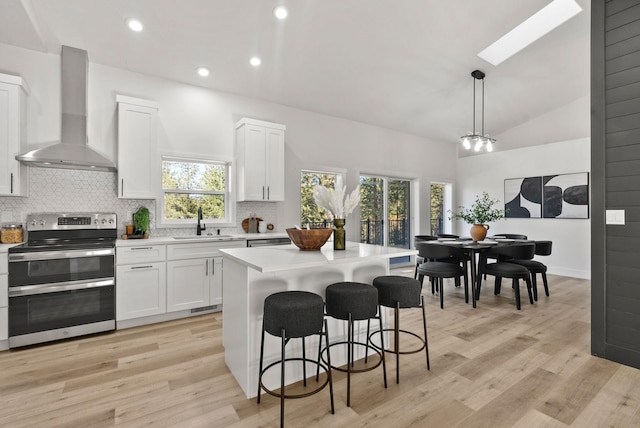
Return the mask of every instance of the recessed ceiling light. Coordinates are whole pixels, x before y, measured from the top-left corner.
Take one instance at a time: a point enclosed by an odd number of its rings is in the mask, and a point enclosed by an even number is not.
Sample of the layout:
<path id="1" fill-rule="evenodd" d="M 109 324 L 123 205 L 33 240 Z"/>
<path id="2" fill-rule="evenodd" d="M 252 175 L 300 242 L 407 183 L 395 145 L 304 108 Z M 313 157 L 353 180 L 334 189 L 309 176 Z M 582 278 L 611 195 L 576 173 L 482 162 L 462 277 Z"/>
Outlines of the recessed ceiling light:
<path id="1" fill-rule="evenodd" d="M 282 20 L 286 18 L 288 15 L 288 11 L 285 7 L 281 6 L 279 6 L 275 8 L 273 12 L 275 17 L 278 19 Z"/>
<path id="2" fill-rule="evenodd" d="M 128 28 L 135 32 L 140 32 L 142 31 L 144 27 L 142 23 L 138 20 L 136 19 L 130 18 L 125 21 L 128 27 Z"/>
<path id="3" fill-rule="evenodd" d="M 199 67 L 197 68 L 197 72 L 200 76 L 204 77 L 206 77 L 210 74 L 210 70 L 206 67 Z"/>
<path id="4" fill-rule="evenodd" d="M 252 57 L 250 60 L 250 64 L 255 67 L 259 66 L 261 63 L 261 59 L 257 57 Z"/>
<path id="5" fill-rule="evenodd" d="M 477 55 L 495 66 L 496 66 L 565 22 L 583 10 L 574 0 L 554 0 L 549 4 L 502 37 Z"/>

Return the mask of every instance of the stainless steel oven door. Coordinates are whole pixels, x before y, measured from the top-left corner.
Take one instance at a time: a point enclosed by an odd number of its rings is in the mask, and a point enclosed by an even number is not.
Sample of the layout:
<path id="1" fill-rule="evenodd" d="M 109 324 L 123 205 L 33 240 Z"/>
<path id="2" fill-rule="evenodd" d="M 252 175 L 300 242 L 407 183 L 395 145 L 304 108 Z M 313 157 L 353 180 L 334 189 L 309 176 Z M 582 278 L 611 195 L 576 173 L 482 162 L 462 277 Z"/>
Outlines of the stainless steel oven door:
<path id="1" fill-rule="evenodd" d="M 9 254 L 9 286 L 17 286 L 58 283 L 65 283 L 73 281 L 88 281 L 114 277 L 115 248 L 111 247 L 91 250 L 83 249 L 55 251 L 43 251 Z"/>
<path id="2" fill-rule="evenodd" d="M 9 347 L 16 347 L 115 329 L 115 279 L 111 278 L 92 282 L 77 282 L 9 287 Z"/>

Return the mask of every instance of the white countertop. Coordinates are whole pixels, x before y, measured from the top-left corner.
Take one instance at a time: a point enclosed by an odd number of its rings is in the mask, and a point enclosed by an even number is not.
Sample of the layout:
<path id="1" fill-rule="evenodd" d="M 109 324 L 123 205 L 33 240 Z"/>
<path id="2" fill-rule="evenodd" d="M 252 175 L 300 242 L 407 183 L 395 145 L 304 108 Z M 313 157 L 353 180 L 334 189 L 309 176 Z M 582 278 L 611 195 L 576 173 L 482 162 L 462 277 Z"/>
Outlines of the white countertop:
<path id="1" fill-rule="evenodd" d="M 388 258 L 416 255 L 418 250 L 387 247 L 353 242 L 347 242 L 346 250 L 333 251 L 333 242 L 329 241 L 318 251 L 301 251 L 294 244 L 288 245 L 251 248 L 232 248 L 219 250 L 225 257 L 229 257 L 261 272 L 273 272 L 314 267 L 330 264 L 348 263 L 368 258 Z"/>
<path id="2" fill-rule="evenodd" d="M 202 242 L 210 242 L 221 243 L 231 241 L 276 238 L 288 237 L 287 233 L 273 232 L 268 232 L 266 233 L 257 233 L 227 234 L 232 238 L 228 239 L 221 239 L 215 235 L 189 235 L 189 239 L 177 239 L 174 237 L 169 236 L 165 237 L 151 237 L 147 239 L 118 239 L 116 243 L 117 246 L 128 246 L 151 245 L 182 244 Z"/>
<path id="3" fill-rule="evenodd" d="M 19 245 L 22 243 L 12 243 L 10 244 L 0 244 L 0 253 L 6 253 L 8 250 L 10 248 L 17 245 Z"/>

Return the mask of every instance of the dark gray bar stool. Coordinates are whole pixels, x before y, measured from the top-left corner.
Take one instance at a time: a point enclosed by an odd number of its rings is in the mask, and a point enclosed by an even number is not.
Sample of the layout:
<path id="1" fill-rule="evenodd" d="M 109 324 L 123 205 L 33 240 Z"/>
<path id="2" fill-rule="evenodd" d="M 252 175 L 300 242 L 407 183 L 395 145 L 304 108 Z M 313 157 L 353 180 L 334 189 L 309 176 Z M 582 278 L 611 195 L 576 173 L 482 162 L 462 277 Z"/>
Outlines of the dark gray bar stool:
<path id="1" fill-rule="evenodd" d="M 394 276 L 393 275 L 376 277 L 373 281 L 373 286 L 378 289 L 378 305 L 394 309 L 394 329 L 384 329 L 371 334 L 370 339 L 377 334 L 383 335 L 387 331 L 394 331 L 394 346 L 392 350 L 386 350 L 384 351 L 396 354 L 396 383 L 399 383 L 399 358 L 400 354 L 410 354 L 419 352 L 425 349 L 427 370 L 430 370 L 427 334 L 427 330 L 425 310 L 420 281 L 415 279 L 401 276 Z M 399 314 L 399 310 L 404 308 L 422 308 L 422 313 L 424 337 L 420 337 L 418 334 L 406 330 L 400 329 Z M 422 342 L 422 346 L 416 349 L 404 351 L 400 351 L 400 332 L 414 336 Z"/>
<path id="2" fill-rule="evenodd" d="M 290 398 L 302 398 L 318 393 L 328 385 L 330 390 L 331 413 L 335 413 L 334 406 L 333 389 L 330 354 L 327 348 L 327 364 L 322 364 L 319 352 L 317 360 L 307 359 L 305 349 L 305 337 L 318 334 L 320 336 L 319 347 L 322 347 L 322 337 L 324 336 L 328 344 L 327 324 L 324 318 L 324 302 L 319 295 L 304 291 L 286 291 L 273 294 L 267 297 L 264 302 L 263 324 L 261 342 L 257 402 L 260 403 L 262 389 L 269 394 L 280 398 L 280 408 L 281 412 L 280 425 L 284 427 L 284 400 Z M 303 383 L 306 388 L 306 363 L 315 364 L 317 368 L 316 381 L 318 383 L 320 367 L 328 374 L 326 380 L 315 389 L 311 391 L 299 394 L 285 394 L 285 362 L 298 361 L 302 362 L 303 372 Z M 281 338 L 281 358 L 263 369 L 263 364 L 265 332 Z M 262 377 L 265 372 L 276 365 L 281 365 L 281 384 L 279 393 L 269 390 L 262 382 Z M 291 338 L 302 338 L 302 358 L 285 357 L 285 347 Z"/>
<path id="3" fill-rule="evenodd" d="M 370 347 L 379 355 L 379 361 L 374 365 L 358 369 L 354 369 L 354 345 L 365 346 L 366 350 L 365 362 L 367 362 L 369 350 L 369 343 L 356 342 L 354 338 L 354 321 L 368 320 L 378 317 L 380 329 L 383 329 L 382 318 L 378 311 L 378 290 L 371 285 L 357 282 L 341 282 L 329 285 L 326 289 L 325 306 L 326 315 L 336 319 L 348 321 L 347 330 L 347 341 L 335 342 L 327 346 L 325 350 L 337 345 L 347 345 L 347 359 L 346 370 L 340 367 L 332 366 L 336 370 L 347 372 L 347 406 L 350 406 L 351 373 L 363 372 L 376 369 L 381 363 L 383 367 L 384 385 L 387 388 L 385 354 L 372 346 Z M 370 333 L 367 329 L 367 339 Z"/>

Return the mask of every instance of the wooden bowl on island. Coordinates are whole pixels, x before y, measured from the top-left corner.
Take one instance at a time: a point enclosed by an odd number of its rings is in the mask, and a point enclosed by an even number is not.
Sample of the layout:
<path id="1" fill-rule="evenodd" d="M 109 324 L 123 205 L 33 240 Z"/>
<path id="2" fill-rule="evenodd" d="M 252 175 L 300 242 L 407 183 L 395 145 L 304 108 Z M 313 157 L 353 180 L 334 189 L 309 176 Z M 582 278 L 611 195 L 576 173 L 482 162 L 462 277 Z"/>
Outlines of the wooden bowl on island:
<path id="1" fill-rule="evenodd" d="M 287 228 L 286 231 L 291 240 L 300 250 L 307 251 L 317 251 L 324 245 L 331 235 L 334 229 L 329 228 L 307 229 Z"/>

